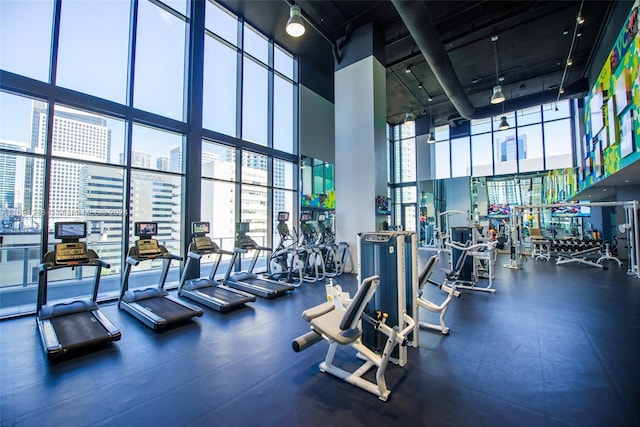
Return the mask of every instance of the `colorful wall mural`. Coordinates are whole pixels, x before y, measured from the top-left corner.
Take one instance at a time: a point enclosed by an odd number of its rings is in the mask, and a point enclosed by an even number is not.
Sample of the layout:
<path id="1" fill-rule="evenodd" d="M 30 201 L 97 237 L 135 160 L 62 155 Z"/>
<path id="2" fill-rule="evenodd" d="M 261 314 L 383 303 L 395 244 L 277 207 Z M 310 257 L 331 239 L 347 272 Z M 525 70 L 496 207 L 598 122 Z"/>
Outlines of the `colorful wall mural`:
<path id="1" fill-rule="evenodd" d="M 585 126 L 582 147 L 583 156 L 579 161 L 579 167 L 576 174 L 577 186 L 574 193 L 585 189 L 611 175 L 632 163 L 640 160 L 640 37 L 638 33 L 638 2 L 636 2 L 629 15 L 589 95 L 585 98 L 584 119 Z"/>

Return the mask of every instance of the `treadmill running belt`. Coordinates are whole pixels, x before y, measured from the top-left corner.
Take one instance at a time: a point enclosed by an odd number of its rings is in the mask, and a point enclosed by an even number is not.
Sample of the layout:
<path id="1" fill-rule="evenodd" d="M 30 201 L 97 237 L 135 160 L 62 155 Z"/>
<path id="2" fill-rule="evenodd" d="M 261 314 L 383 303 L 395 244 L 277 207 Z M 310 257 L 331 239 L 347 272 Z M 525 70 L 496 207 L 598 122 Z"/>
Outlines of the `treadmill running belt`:
<path id="1" fill-rule="evenodd" d="M 195 315 L 194 311 L 188 308 L 162 297 L 155 298 L 151 298 L 137 301 L 139 305 L 170 322 L 191 318 Z"/>
<path id="2" fill-rule="evenodd" d="M 243 302 L 255 301 L 255 297 L 251 297 L 240 295 L 236 293 L 222 288 L 216 287 L 210 287 L 198 289 L 198 291 L 209 296 L 219 300 L 226 301 L 230 304 L 236 303 Z"/>
<path id="3" fill-rule="evenodd" d="M 84 345 L 101 342 L 109 339 L 108 333 L 99 321 L 95 318 L 91 312 L 81 312 L 53 318 L 51 320 L 59 340 L 63 347 L 71 348 L 79 344 Z"/>

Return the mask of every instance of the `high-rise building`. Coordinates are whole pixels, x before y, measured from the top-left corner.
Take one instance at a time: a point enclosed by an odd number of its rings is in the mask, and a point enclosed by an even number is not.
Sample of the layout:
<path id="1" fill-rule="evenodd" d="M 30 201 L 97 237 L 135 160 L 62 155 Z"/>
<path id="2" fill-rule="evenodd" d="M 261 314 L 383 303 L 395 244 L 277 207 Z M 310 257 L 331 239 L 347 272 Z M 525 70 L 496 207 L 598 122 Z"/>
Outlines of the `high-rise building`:
<path id="1" fill-rule="evenodd" d="M 109 163 L 111 131 L 108 127 L 105 119 L 97 115 L 67 108 L 58 105 L 54 111 L 51 153 L 55 156 L 61 156 L 74 159 L 104 163 Z M 81 203 L 81 187 L 80 183 L 82 171 L 84 164 L 74 161 L 52 160 L 50 176 L 46 178 L 50 189 L 49 210 L 48 214 L 54 221 L 77 217 L 77 210 Z M 45 153 L 46 128 L 48 109 L 46 104 L 41 101 L 33 101 L 32 142 L 32 147 L 35 153 Z M 36 157 L 33 162 L 33 178 L 31 182 L 33 191 L 30 195 L 30 207 L 43 207 L 44 181 L 44 160 Z"/>
<path id="2" fill-rule="evenodd" d="M 19 161 L 18 156 L 4 152 L 0 152 L 0 208 L 6 209 L 22 209 L 23 205 L 22 199 L 24 174 L 24 162 Z M 0 148 L 8 149 L 18 151 L 26 151 L 28 145 L 21 143 L 4 140 L 0 140 Z"/>

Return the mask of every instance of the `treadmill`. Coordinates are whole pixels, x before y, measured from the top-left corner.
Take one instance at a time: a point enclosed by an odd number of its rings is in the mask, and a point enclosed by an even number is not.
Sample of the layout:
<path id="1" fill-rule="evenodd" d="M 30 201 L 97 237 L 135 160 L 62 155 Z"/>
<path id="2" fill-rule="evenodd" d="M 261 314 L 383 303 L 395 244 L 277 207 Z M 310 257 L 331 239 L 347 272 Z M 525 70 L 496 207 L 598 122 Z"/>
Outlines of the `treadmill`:
<path id="1" fill-rule="evenodd" d="M 248 302 L 253 302 L 257 299 L 254 295 L 230 288 L 214 279 L 223 254 L 234 256 L 232 252 L 223 250 L 206 235 L 210 228 L 210 222 L 193 222 L 191 228 L 193 239 L 189 247 L 188 256 L 178 290 L 178 295 L 189 299 L 220 312 L 225 312 L 235 308 L 244 306 Z M 193 261 L 199 261 L 203 255 L 216 254 L 215 260 L 208 277 L 202 277 L 194 279 L 186 279 L 187 273 Z"/>
<path id="2" fill-rule="evenodd" d="M 153 237 L 157 235 L 158 227 L 156 222 L 134 223 L 135 233 L 139 238 L 130 249 L 126 262 L 118 304 L 120 308 L 133 316 L 152 329 L 158 330 L 173 324 L 203 315 L 203 310 L 199 307 L 182 301 L 168 294 L 164 287 L 169 270 L 171 260 L 183 260 L 180 256 L 172 254 Z M 162 272 L 158 285 L 139 289 L 129 290 L 129 278 L 132 266 L 136 266 L 142 261 L 154 260 L 161 259 L 163 263 Z"/>
<path id="3" fill-rule="evenodd" d="M 102 268 L 110 268 L 109 264 L 101 260 L 95 251 L 87 248 L 86 243 L 79 240 L 87 236 L 86 222 L 59 222 L 54 225 L 55 232 L 54 237 L 62 242 L 55 245 L 54 250 L 46 253 L 39 269 L 39 279 L 36 320 L 44 350 L 49 357 L 56 357 L 77 349 L 120 339 L 122 334 L 100 310 L 96 302 Z M 77 267 L 90 267 L 96 270 L 91 297 L 53 304 L 47 304 L 48 284 L 48 271 L 66 268 L 74 269 Z M 77 286 L 80 282 L 71 285 Z"/>
<path id="4" fill-rule="evenodd" d="M 293 285 L 263 277 L 258 277 L 253 271 L 259 256 L 260 251 L 271 251 L 271 248 L 259 246 L 252 238 L 245 233 L 249 232 L 249 222 L 239 222 L 236 227 L 236 246 L 229 267 L 224 276 L 223 283 L 224 285 L 268 299 L 282 295 L 296 288 Z M 232 272 L 233 266 L 240 262 L 237 255 L 247 253 L 251 249 L 254 253 L 249 268 L 245 271 Z"/>

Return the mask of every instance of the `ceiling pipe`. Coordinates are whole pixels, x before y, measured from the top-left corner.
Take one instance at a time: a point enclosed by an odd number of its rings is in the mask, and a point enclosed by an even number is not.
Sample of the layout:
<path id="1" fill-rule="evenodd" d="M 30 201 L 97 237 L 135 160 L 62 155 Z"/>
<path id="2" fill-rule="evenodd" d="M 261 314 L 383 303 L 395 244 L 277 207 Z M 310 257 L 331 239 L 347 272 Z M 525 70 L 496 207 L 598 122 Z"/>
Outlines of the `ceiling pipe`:
<path id="1" fill-rule="evenodd" d="M 413 1 L 391 0 L 408 30 L 445 93 L 463 119 L 478 119 L 500 115 L 502 111 L 502 106 L 488 105 L 477 108 L 472 105 L 457 76 L 433 22 L 428 12 L 424 1 Z M 508 100 L 504 103 L 505 110 L 511 111 L 557 101 L 557 91 L 546 90 L 538 93 Z M 583 79 L 565 86 L 565 92 L 560 99 L 568 99 L 586 95 L 590 89 L 587 78 Z"/>
<path id="2" fill-rule="evenodd" d="M 448 55 L 444 48 L 439 35 L 423 1 L 390 0 L 393 4 L 424 57 L 447 96 L 461 116 L 468 119 L 474 118 L 474 107 L 469 100 L 454 70 Z"/>

